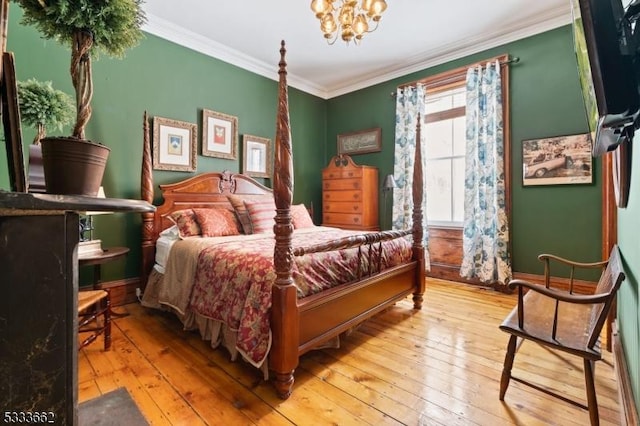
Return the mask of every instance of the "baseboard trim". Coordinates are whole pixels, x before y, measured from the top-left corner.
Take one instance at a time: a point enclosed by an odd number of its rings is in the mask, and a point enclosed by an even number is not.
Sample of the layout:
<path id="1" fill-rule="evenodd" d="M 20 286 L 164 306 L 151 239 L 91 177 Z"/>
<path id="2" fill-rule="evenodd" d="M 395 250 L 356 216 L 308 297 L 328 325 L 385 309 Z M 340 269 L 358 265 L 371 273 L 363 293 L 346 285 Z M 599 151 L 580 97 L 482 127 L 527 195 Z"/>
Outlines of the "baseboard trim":
<path id="1" fill-rule="evenodd" d="M 618 332 L 617 321 L 614 321 L 613 328 L 613 351 L 616 375 L 617 377 L 621 425 L 636 425 L 640 424 L 640 420 L 635 403 L 629 377 L 629 373 L 622 345 Z"/>
<path id="2" fill-rule="evenodd" d="M 470 280 L 460 277 L 459 271 L 459 267 L 453 267 L 449 265 L 431 264 L 431 271 L 427 271 L 426 275 L 430 277 L 466 283 L 470 284 L 487 286 L 476 279 Z M 574 292 L 578 294 L 592 294 L 595 289 L 596 283 L 592 281 L 574 279 Z M 540 275 L 520 272 L 513 272 L 513 279 L 520 279 L 539 284 L 544 284 L 544 276 Z M 556 288 L 568 291 L 571 281 L 567 278 L 555 277 L 551 276 L 550 285 Z M 504 286 L 498 285 L 492 285 L 494 289 L 501 291 L 505 290 Z M 507 288 L 506 292 L 511 292 Z"/>
<path id="3" fill-rule="evenodd" d="M 109 290 L 110 294 L 111 304 L 113 306 L 118 306 L 136 302 L 137 300 L 136 293 L 136 289 L 141 287 L 139 277 L 124 279 L 99 283 L 96 288 Z"/>

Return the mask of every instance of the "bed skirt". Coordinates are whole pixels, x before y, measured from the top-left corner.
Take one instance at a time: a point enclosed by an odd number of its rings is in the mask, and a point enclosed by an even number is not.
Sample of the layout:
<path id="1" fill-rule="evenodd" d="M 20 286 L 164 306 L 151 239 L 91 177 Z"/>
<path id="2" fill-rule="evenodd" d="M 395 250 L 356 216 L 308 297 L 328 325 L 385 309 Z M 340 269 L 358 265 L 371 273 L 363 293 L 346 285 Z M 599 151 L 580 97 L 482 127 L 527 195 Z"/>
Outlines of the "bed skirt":
<path id="1" fill-rule="evenodd" d="M 231 330 L 226 324 L 220 321 L 205 317 L 189 309 L 184 313 L 167 304 L 163 304 L 158 298 L 159 290 L 162 284 L 163 274 L 158 271 L 154 268 L 149 277 L 141 302 L 142 306 L 171 312 L 175 314 L 183 325 L 183 330 L 197 330 L 203 340 L 209 341 L 212 348 L 224 347 L 229 353 L 232 361 L 238 360 L 238 354 L 246 361 L 262 371 L 265 380 L 269 379 L 268 364 L 266 360 L 258 366 L 249 359 L 241 354 L 236 345 L 235 331 Z"/>

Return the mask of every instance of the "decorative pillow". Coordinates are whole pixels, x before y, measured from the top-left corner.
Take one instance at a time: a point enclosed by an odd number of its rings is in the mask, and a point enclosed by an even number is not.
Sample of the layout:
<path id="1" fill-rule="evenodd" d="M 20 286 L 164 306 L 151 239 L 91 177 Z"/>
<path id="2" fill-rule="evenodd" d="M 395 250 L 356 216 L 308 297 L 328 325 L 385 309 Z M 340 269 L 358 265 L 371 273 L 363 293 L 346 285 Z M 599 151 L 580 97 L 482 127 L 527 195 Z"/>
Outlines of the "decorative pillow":
<path id="1" fill-rule="evenodd" d="M 297 205 L 292 205 L 290 210 L 292 218 L 292 222 L 295 229 L 314 227 L 315 226 L 311 218 L 307 209 L 304 204 L 299 204 Z"/>
<path id="2" fill-rule="evenodd" d="M 273 228 L 275 224 L 276 207 L 272 198 L 271 200 L 255 201 L 249 201 L 245 200 L 244 203 L 251 222 L 252 233 L 255 234 L 273 232 Z"/>
<path id="3" fill-rule="evenodd" d="M 251 222 L 245 205 L 244 204 L 244 200 L 255 201 L 265 201 L 269 200 L 273 202 L 273 194 L 251 194 L 249 195 L 244 195 L 240 196 L 236 195 L 227 195 L 227 197 L 234 209 L 238 219 L 240 221 L 242 229 L 245 234 L 252 234 L 252 229 Z"/>
<path id="4" fill-rule="evenodd" d="M 200 236 L 201 232 L 200 226 L 197 223 L 193 209 L 185 209 L 183 210 L 175 211 L 167 217 L 176 224 L 179 230 L 180 238 L 184 238 L 196 236 Z"/>
<path id="5" fill-rule="evenodd" d="M 240 225 L 234 212 L 225 208 L 193 208 L 197 221 L 200 226 L 202 235 L 204 237 L 209 237 L 235 235 L 240 235 Z"/>

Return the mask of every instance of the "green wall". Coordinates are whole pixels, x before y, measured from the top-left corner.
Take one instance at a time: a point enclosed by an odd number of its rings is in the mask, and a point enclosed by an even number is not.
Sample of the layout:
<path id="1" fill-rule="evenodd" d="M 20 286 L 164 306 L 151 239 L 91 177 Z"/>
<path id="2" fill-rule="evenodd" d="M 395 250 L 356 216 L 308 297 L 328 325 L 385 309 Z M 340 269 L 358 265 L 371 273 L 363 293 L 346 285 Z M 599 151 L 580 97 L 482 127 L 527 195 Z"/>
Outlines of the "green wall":
<path id="1" fill-rule="evenodd" d="M 625 353 L 625 357 L 628 365 L 630 381 L 634 392 L 637 410 L 640 411 L 640 285 L 640 156 L 636 147 L 636 151 L 632 157 L 631 187 L 628 204 L 625 209 L 618 209 L 618 242 L 622 255 L 626 277 L 619 291 L 618 299 L 618 321 L 619 331 Z M 640 140 L 640 132 L 636 131 L 634 144 L 637 145 Z"/>
<path id="2" fill-rule="evenodd" d="M 117 198 L 140 198 L 143 111 L 147 111 L 150 117 L 157 116 L 196 123 L 201 131 L 201 110 L 206 108 L 238 117 L 239 143 L 238 160 L 228 160 L 197 156 L 197 172 L 229 170 L 236 172 L 240 170 L 242 135 L 246 133 L 275 139 L 277 97 L 277 72 L 280 45 L 273 48 L 273 81 L 151 35 L 147 35 L 141 44 L 128 52 L 125 59 L 117 60 L 102 56 L 94 63 L 94 84 L 93 115 L 86 131 L 87 138 L 104 143 L 112 149 L 103 181 L 107 196 Z M 326 103 L 323 99 L 289 88 L 291 129 L 295 162 L 295 188 L 294 201 L 320 206 L 320 164 L 325 157 Z M 35 29 L 20 25 L 21 10 L 13 3 L 10 11 L 7 50 L 15 52 L 17 80 L 32 78 L 53 81 L 54 87 L 73 94 L 69 73 L 70 51 L 54 42 L 43 40 Z M 139 276 L 140 216 L 136 214 L 114 214 L 96 217 L 97 236 L 107 246 L 128 246 L 132 251 L 125 264 L 105 265 L 103 274 L 105 280 Z M 154 184 L 175 182 L 193 175 L 185 172 L 154 171 Z M 2 148 L 0 188 L 9 190 L 5 152 Z M 30 129 L 23 128 L 25 153 L 35 133 Z M 70 128 L 61 133 L 70 135 Z M 270 187 L 269 180 L 262 181 Z"/>
<path id="3" fill-rule="evenodd" d="M 512 203 L 512 242 L 514 271 L 541 274 L 543 269 L 536 256 L 542 252 L 552 252 L 561 256 L 589 261 L 600 259 L 601 235 L 601 190 L 598 160 L 594 165 L 594 183 L 587 185 L 571 185 L 522 187 L 522 141 L 528 139 L 584 133 L 587 127 L 578 78 L 570 26 L 560 28 L 442 65 L 434 67 L 336 98 L 328 100 L 327 160 L 336 153 L 336 134 L 372 127 L 382 127 L 383 151 L 378 153 L 353 156 L 356 163 L 375 165 L 379 168 L 381 178 L 393 171 L 394 121 L 395 101 L 391 95 L 399 85 L 505 53 L 521 58 L 520 62 L 510 67 Z M 391 205 L 386 213 L 386 226 L 390 226 Z"/>

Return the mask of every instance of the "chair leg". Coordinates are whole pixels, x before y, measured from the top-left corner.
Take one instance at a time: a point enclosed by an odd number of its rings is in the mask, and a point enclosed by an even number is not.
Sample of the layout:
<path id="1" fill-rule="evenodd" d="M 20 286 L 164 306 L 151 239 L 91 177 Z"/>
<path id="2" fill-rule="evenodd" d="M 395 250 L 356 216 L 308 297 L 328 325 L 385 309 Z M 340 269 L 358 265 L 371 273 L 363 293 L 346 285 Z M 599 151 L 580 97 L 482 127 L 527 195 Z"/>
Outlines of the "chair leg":
<path id="1" fill-rule="evenodd" d="M 104 350 L 107 351 L 110 349 L 111 343 L 111 314 L 110 299 L 110 295 L 107 291 L 107 296 L 105 299 L 106 308 L 104 312 Z"/>
<path id="2" fill-rule="evenodd" d="M 503 368 L 500 385 L 500 391 L 499 398 L 502 402 L 506 393 L 511 377 L 511 372 L 515 355 L 516 349 L 517 340 L 517 336 L 511 335 L 508 345 Z"/>
<path id="3" fill-rule="evenodd" d="M 595 388 L 594 371 L 594 366 L 595 362 L 590 360 L 584 359 L 584 367 L 585 379 L 587 398 L 587 402 L 590 419 L 591 426 L 599 426 L 599 418 L 597 400 Z"/>

